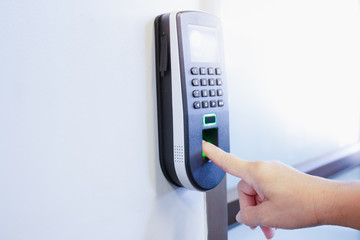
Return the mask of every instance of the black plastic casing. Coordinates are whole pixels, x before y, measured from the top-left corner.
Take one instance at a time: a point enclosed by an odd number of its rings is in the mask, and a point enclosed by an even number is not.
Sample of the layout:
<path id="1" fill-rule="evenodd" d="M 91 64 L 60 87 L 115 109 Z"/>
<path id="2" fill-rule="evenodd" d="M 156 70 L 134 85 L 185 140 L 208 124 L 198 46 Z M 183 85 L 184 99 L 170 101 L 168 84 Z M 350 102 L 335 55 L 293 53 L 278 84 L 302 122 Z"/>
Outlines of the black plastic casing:
<path id="1" fill-rule="evenodd" d="M 216 129 L 217 146 L 225 151 L 229 152 L 229 124 L 227 86 L 221 25 L 219 19 L 207 13 L 192 11 L 176 12 L 176 21 L 178 40 L 179 63 L 182 94 L 184 133 L 184 154 L 186 173 L 188 179 L 195 190 L 203 191 L 207 191 L 217 186 L 222 180 L 226 173 L 205 157 L 202 156 L 202 150 L 203 130 L 208 129 Z M 155 21 L 156 73 L 157 97 L 160 166 L 167 180 L 179 187 L 183 186 L 176 172 L 175 166 L 173 134 L 174 128 L 174 124 L 172 103 L 173 99 L 172 94 L 171 63 L 170 34 L 170 23 L 169 21 L 170 13 L 158 16 Z M 192 62 L 190 52 L 189 25 L 195 25 L 216 28 L 218 37 L 219 49 L 219 61 L 215 62 Z M 195 76 L 190 72 L 192 67 L 220 68 L 222 72 L 220 76 L 213 75 L 214 78 L 221 77 L 222 83 L 221 87 L 223 94 L 221 97 L 206 97 L 199 99 L 194 99 L 193 92 L 194 89 L 202 89 L 200 87 L 196 88 L 192 85 L 192 79 L 202 77 L 201 75 Z M 224 102 L 223 106 L 194 109 L 194 100 L 219 100 L 219 98 Z M 217 120 L 216 124 L 208 126 L 203 123 L 204 115 L 209 114 L 216 114 Z M 214 88 L 214 90 L 220 86 L 209 87 L 208 85 L 206 89 Z"/>

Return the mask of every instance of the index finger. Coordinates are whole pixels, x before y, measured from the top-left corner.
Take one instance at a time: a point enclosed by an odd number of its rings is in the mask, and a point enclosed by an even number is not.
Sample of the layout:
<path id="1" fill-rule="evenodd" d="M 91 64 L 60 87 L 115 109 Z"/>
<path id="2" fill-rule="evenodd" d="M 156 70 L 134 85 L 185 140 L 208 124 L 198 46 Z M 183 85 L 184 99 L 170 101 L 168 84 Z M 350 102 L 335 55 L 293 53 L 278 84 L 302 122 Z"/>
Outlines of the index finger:
<path id="1" fill-rule="evenodd" d="M 249 166 L 249 162 L 234 156 L 228 153 L 208 142 L 204 141 L 203 141 L 202 145 L 204 154 L 213 162 L 218 166 L 228 173 L 235 176 L 240 177 L 238 178 L 248 179 L 249 174 L 248 172 Z"/>

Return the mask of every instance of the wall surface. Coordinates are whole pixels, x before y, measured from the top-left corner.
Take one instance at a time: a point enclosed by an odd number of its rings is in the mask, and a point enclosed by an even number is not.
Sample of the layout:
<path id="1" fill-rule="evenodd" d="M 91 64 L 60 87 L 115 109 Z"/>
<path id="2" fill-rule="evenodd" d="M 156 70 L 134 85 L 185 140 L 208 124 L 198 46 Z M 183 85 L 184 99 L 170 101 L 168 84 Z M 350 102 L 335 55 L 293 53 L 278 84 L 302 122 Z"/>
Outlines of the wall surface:
<path id="1" fill-rule="evenodd" d="M 153 20 L 157 15 L 176 10 L 200 9 L 199 1 L 137 0 L 43 1 L 5 0 L 0 3 L 0 239 L 6 240 L 77 239 L 205 239 L 204 194 L 172 188 L 162 176 L 158 163 L 155 88 Z"/>
<path id="2" fill-rule="evenodd" d="M 232 153 L 248 160 L 262 160 L 277 159 L 292 165 L 317 157 L 359 140 L 360 128 L 360 80 L 360 4 L 359 0 L 301 0 L 251 0 L 234 1 L 223 0 L 221 6 L 221 16 L 224 26 L 225 52 L 229 85 L 230 140 Z M 229 186 L 236 186 L 238 179 L 227 178 Z"/>

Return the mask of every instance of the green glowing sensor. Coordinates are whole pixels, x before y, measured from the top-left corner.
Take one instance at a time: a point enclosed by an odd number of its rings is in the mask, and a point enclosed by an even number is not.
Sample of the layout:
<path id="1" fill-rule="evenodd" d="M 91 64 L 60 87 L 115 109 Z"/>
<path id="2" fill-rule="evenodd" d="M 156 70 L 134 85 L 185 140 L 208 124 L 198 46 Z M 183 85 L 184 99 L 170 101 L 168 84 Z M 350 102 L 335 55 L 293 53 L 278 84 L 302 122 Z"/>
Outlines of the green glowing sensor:
<path id="1" fill-rule="evenodd" d="M 203 117 L 203 124 L 204 126 L 215 125 L 217 121 L 217 117 L 215 113 L 211 113 L 209 114 L 205 114 Z"/>

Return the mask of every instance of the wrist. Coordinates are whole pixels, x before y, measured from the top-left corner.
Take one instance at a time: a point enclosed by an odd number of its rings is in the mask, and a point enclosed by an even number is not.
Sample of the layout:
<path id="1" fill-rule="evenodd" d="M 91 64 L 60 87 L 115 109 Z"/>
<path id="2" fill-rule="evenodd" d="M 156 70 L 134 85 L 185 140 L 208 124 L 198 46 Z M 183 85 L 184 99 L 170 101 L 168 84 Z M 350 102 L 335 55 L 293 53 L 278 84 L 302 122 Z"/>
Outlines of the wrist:
<path id="1" fill-rule="evenodd" d="M 360 184 L 357 182 L 344 182 L 329 180 L 324 179 L 321 186 L 321 190 L 318 195 L 318 199 L 316 205 L 316 214 L 318 221 L 318 225 L 336 225 L 356 228 L 359 229 L 360 227 Z"/>
<path id="2" fill-rule="evenodd" d="M 315 177 L 317 180 L 315 186 L 315 190 L 313 199 L 314 213 L 316 217 L 316 225 L 337 225 L 336 221 L 338 218 L 339 212 L 338 200 L 339 196 L 338 192 L 341 188 L 341 184 L 342 183 L 326 179 Z"/>

